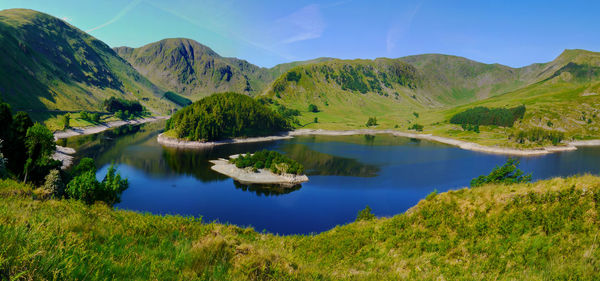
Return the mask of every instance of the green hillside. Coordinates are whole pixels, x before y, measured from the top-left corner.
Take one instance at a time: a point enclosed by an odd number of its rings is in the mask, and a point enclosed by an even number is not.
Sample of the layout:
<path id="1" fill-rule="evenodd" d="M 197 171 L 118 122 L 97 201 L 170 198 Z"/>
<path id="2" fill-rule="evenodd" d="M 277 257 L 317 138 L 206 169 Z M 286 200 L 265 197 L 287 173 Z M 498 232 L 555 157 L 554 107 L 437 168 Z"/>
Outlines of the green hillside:
<path id="1" fill-rule="evenodd" d="M 117 53 L 131 64 L 141 73 L 165 91 L 172 91 L 190 97 L 194 100 L 218 92 L 234 91 L 239 93 L 254 94 L 260 92 L 271 79 L 267 69 L 261 68 L 241 59 L 222 57 L 209 48 L 191 39 L 176 38 L 172 39 L 166 39 L 137 48 L 119 47 L 114 49 Z"/>
<path id="2" fill-rule="evenodd" d="M 12 105 L 15 110 L 30 110 L 33 116 L 43 120 L 53 115 L 46 110 L 76 111 L 80 110 L 101 111 L 103 100 L 111 96 L 141 100 L 145 106 L 156 112 L 162 112 L 171 105 L 159 100 L 161 92 L 154 85 L 141 75 L 104 43 L 59 19 L 36 11 L 20 9 L 0 10 L 0 44 L 4 53 L 0 59 L 0 94 L 2 99 Z"/>
<path id="3" fill-rule="evenodd" d="M 581 50 L 567 50 L 554 60 L 538 67 L 537 76 L 540 80 L 532 84 L 498 96 L 450 109 L 431 113 L 429 123 L 443 122 L 458 112 L 477 106 L 496 107 L 511 107 L 525 104 L 527 110 L 522 121 L 515 123 L 515 128 L 510 130 L 502 128 L 485 128 L 492 135 L 485 135 L 477 137 L 482 139 L 487 138 L 486 142 L 495 143 L 494 138 L 504 145 L 514 145 L 514 138 L 510 137 L 516 132 L 535 129 L 539 129 L 549 132 L 559 132 L 565 135 L 565 140 L 600 138 L 600 53 Z M 439 134 L 445 134 L 457 129 L 446 125 L 442 125 L 436 129 Z M 505 142 L 510 138 L 511 142 Z"/>
<path id="4" fill-rule="evenodd" d="M 404 214 L 351 223 L 317 235 L 280 236 L 258 233 L 251 229 L 174 216 L 159 216 L 112 209 L 103 204 L 88 206 L 73 200 L 38 200 L 32 188 L 9 180 L 0 181 L 0 278 L 32 280 L 102 280 L 106 278 L 124 280 L 448 280 L 598 280 L 600 266 L 598 241 L 600 201 L 600 177 L 582 176 L 572 178 L 547 180 L 530 184 L 504 185 L 491 185 L 430 195 Z"/>

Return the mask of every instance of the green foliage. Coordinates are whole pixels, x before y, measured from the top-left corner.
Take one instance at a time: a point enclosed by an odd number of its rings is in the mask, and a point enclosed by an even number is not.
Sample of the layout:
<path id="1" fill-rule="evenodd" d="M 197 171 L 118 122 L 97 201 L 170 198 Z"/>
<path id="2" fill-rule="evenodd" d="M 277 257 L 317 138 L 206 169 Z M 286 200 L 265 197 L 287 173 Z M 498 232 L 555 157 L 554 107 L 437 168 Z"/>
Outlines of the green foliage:
<path id="1" fill-rule="evenodd" d="M 115 113 L 119 111 L 124 112 L 128 112 L 132 114 L 140 115 L 146 110 L 139 101 L 127 100 L 119 98 L 111 97 L 104 101 L 104 106 L 106 110 L 110 112 Z M 127 113 L 127 118 L 129 115 Z"/>
<path id="2" fill-rule="evenodd" d="M 54 196 L 59 198 L 63 196 L 65 188 L 65 186 L 62 180 L 60 173 L 60 171 L 56 169 L 54 169 L 49 172 L 45 178 L 45 182 L 43 186 L 43 189 Z"/>
<path id="3" fill-rule="evenodd" d="M 316 113 L 320 111 L 319 110 L 317 106 L 313 104 L 309 104 L 308 109 L 309 113 L 310 112 Z"/>
<path id="4" fill-rule="evenodd" d="M 288 81 L 299 82 L 302 76 L 302 74 L 298 72 L 294 71 L 289 71 L 286 75 L 286 80 Z"/>
<path id="5" fill-rule="evenodd" d="M 173 115 L 166 129 L 174 131 L 177 137 L 192 140 L 198 140 L 211 141 L 239 137 L 263 136 L 277 133 L 291 129 L 289 123 L 281 115 L 255 100 L 247 96 L 234 93 L 223 93 L 221 94 L 215 94 L 200 100 L 187 107 L 183 108 Z"/>
<path id="6" fill-rule="evenodd" d="M 367 221 L 375 219 L 375 215 L 372 213 L 372 209 L 367 205 L 364 209 L 358 212 L 357 216 L 355 221 Z"/>
<path id="7" fill-rule="evenodd" d="M 184 107 L 189 105 L 193 102 L 189 99 L 170 91 L 164 93 L 163 98 L 167 99 L 180 106 Z"/>
<path id="8" fill-rule="evenodd" d="M 492 183 L 493 184 L 512 184 L 530 182 L 531 180 L 531 174 L 524 175 L 523 171 L 517 168 L 519 164 L 519 160 L 515 158 L 508 158 L 506 163 L 500 167 L 495 167 L 489 175 L 485 176 L 483 175 L 473 179 L 471 182 L 471 187 L 478 187 L 483 185 Z"/>
<path id="9" fill-rule="evenodd" d="M 236 165 L 236 167 L 240 168 L 253 167 L 259 170 L 262 167 L 270 169 L 273 173 L 280 174 L 286 173 L 291 174 L 304 174 L 304 169 L 303 165 L 275 151 L 262 150 L 252 154 L 240 155 L 236 158 L 230 160 L 231 163 Z"/>
<path id="10" fill-rule="evenodd" d="M 417 118 L 419 118 L 419 113 L 415 112 L 413 112 L 413 115 Z"/>
<path id="11" fill-rule="evenodd" d="M 35 184 L 39 184 L 43 183 L 45 177 L 51 170 L 60 168 L 62 162 L 52 159 L 51 157 L 57 147 L 52 132 L 43 125 L 36 123 L 27 130 L 25 143 L 28 157 L 24 167 L 25 177 L 24 182 L 29 181 Z"/>
<path id="12" fill-rule="evenodd" d="M 508 127 L 512 127 L 515 121 L 523 118 L 525 111 L 525 106 L 520 106 L 508 109 L 502 108 L 489 108 L 481 106 L 469 109 L 455 115 L 450 119 L 450 123 L 457 124 L 482 125 L 494 125 Z"/>
<path id="13" fill-rule="evenodd" d="M 95 123 L 99 123 L 100 121 L 100 114 L 98 113 L 90 113 L 86 111 L 81 111 L 80 114 L 80 118 L 89 122 Z"/>
<path id="14" fill-rule="evenodd" d="M 77 166 L 74 167 L 73 170 L 74 175 L 80 175 L 86 172 L 90 172 L 96 173 L 96 168 L 95 163 L 93 159 L 88 157 L 83 157 L 80 161 Z"/>
<path id="15" fill-rule="evenodd" d="M 313 123 L 318 123 L 318 117 L 314 117 Z"/>
<path id="16" fill-rule="evenodd" d="M 542 144 L 546 141 L 550 142 L 554 145 L 560 144 L 565 137 L 563 132 L 546 130 L 542 128 L 537 127 L 531 129 L 523 130 L 519 130 L 514 134 L 510 137 L 515 139 L 516 142 L 520 143 L 524 143 L 527 141 L 535 143 Z"/>
<path id="17" fill-rule="evenodd" d="M 408 130 L 414 130 L 419 132 L 423 131 L 424 127 L 424 126 L 416 123 L 408 127 Z"/>
<path id="18" fill-rule="evenodd" d="M 10 118 L 6 117 L 11 114 L 10 109 L 7 105 L 3 107 L 0 104 L 0 116 L 5 116 L 0 121 L 5 128 L 6 131 L 0 132 L 0 139 L 5 140 L 4 149 L 0 149 L 7 159 L 7 168 L 14 175 L 21 178 L 27 158 L 26 137 L 27 131 L 33 124 L 32 120 L 26 112 L 19 112 Z M 3 112 L 3 108 L 9 110 Z"/>
<path id="19" fill-rule="evenodd" d="M 88 204 L 92 204 L 97 201 L 102 201 L 110 205 L 120 202 L 120 196 L 123 191 L 128 188 L 128 183 L 127 179 L 122 179 L 120 175 L 116 171 L 115 166 L 111 164 L 103 181 L 99 182 L 96 178 L 95 166 L 90 167 L 88 161 L 85 163 L 80 163 L 77 168 L 78 171 L 82 171 L 82 173 L 76 176 L 67 184 L 66 193 L 70 198 L 80 200 Z"/>
<path id="20" fill-rule="evenodd" d="M 71 116 L 69 113 L 67 113 L 63 115 L 62 118 L 63 129 L 66 129 L 70 128 L 70 124 Z"/>
<path id="21" fill-rule="evenodd" d="M 376 126 L 378 125 L 377 122 L 377 118 L 375 117 L 369 117 L 368 120 L 365 125 L 366 125 L 366 127 Z"/>
<path id="22" fill-rule="evenodd" d="M 476 133 L 480 133 L 479 125 L 463 124 L 461 124 L 462 129 L 465 131 L 472 131 Z"/>

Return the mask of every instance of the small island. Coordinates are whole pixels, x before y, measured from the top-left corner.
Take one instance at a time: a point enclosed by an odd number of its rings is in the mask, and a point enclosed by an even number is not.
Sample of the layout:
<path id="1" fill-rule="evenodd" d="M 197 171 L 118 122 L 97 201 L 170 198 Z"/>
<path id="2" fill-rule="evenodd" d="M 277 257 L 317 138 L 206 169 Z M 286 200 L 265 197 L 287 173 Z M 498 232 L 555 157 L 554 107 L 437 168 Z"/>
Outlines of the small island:
<path id="1" fill-rule="evenodd" d="M 262 150 L 253 154 L 239 155 L 233 155 L 228 159 L 211 160 L 210 162 L 214 164 L 211 169 L 234 179 L 241 183 L 250 184 L 275 184 L 284 187 L 292 187 L 304 182 L 308 182 L 308 177 L 304 174 L 304 167 L 299 163 L 275 151 Z"/>
<path id="2" fill-rule="evenodd" d="M 243 142 L 246 138 L 248 141 L 270 139 L 274 136 L 289 137 L 280 135 L 292 128 L 287 120 L 278 113 L 249 96 L 231 92 L 210 95 L 176 112 L 166 123 L 165 133 L 161 134 L 158 138 L 159 143 L 172 146 L 195 147 L 200 147 L 235 142 Z"/>

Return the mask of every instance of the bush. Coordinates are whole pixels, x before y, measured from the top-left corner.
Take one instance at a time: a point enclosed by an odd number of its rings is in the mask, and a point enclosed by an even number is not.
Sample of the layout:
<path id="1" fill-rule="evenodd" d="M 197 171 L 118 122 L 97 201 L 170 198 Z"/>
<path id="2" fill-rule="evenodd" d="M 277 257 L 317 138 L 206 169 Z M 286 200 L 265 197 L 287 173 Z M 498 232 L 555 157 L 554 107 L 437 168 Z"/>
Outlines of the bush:
<path id="1" fill-rule="evenodd" d="M 523 144 L 526 140 L 532 142 L 541 144 L 545 141 L 550 141 L 554 146 L 558 144 L 564 140 L 564 133 L 559 131 L 552 131 L 546 130 L 542 128 L 535 128 L 531 129 L 525 130 L 520 130 L 515 133 L 517 134 L 512 135 L 511 138 L 514 138 L 516 142 Z"/>
<path id="2" fill-rule="evenodd" d="M 531 181 L 531 174 L 524 175 L 523 171 L 517 168 L 519 164 L 519 160 L 515 158 L 508 158 L 506 163 L 500 167 L 495 167 L 489 175 L 485 176 L 483 175 L 476 178 L 472 179 L 470 183 L 471 187 L 476 187 L 481 186 L 488 183 L 492 183 L 511 184 L 529 182 Z"/>
<path id="3" fill-rule="evenodd" d="M 43 125 L 37 123 L 27 130 L 25 142 L 28 158 L 26 161 L 24 169 L 25 175 L 25 182 L 30 181 L 36 184 L 42 184 L 46 176 L 51 170 L 60 168 L 62 164 L 61 162 L 51 158 L 56 148 L 56 144 L 52 132 Z"/>
<path id="4" fill-rule="evenodd" d="M 378 125 L 377 122 L 377 121 L 376 117 L 369 117 L 368 121 L 366 123 L 366 127 L 374 126 Z"/>
<path id="5" fill-rule="evenodd" d="M 313 122 L 316 123 L 318 123 L 318 119 L 319 118 L 315 117 Z"/>
<path id="6" fill-rule="evenodd" d="M 70 128 L 70 121 L 71 117 L 69 113 L 66 113 L 66 114 L 62 116 L 63 129 L 67 129 Z"/>
<path id="7" fill-rule="evenodd" d="M 409 129 L 407 130 L 414 130 L 419 132 L 423 131 L 424 127 L 425 126 L 416 123 L 411 126 L 407 128 Z"/>
<path id="8" fill-rule="evenodd" d="M 366 221 L 375 219 L 375 215 L 371 213 L 372 209 L 367 205 L 364 209 L 358 212 L 357 216 L 355 221 Z"/>
<path id="9" fill-rule="evenodd" d="M 494 125 L 506 127 L 512 127 L 515 121 L 523 118 L 525 111 L 525 106 L 520 106 L 508 109 L 502 108 L 497 108 L 477 107 L 466 110 L 451 117 L 450 123 L 455 124 L 486 125 Z"/>
<path id="10" fill-rule="evenodd" d="M 301 174 L 305 171 L 303 165 L 275 151 L 262 150 L 252 154 L 240 155 L 236 158 L 229 161 L 238 168 L 252 167 L 256 169 L 269 168 L 273 173 L 280 174 L 286 173 L 293 174 Z"/>
<path id="11" fill-rule="evenodd" d="M 478 133 L 480 133 L 479 126 L 480 125 L 463 124 L 461 126 L 464 131 L 472 131 Z"/>
<path id="12" fill-rule="evenodd" d="M 84 171 L 83 173 L 76 176 L 67 184 L 66 193 L 71 198 L 83 201 L 87 204 L 92 204 L 97 201 L 102 201 L 110 205 L 120 202 L 120 196 L 123 191 L 128 188 L 128 183 L 127 179 L 121 179 L 121 175 L 116 172 L 115 166 L 111 164 L 105 177 L 102 182 L 97 182 L 95 169 Z"/>
<path id="13" fill-rule="evenodd" d="M 312 104 L 311 103 L 308 107 L 308 111 L 310 112 L 314 112 L 315 113 L 319 112 L 318 107 L 316 105 Z"/>
<path id="14" fill-rule="evenodd" d="M 141 105 L 139 101 L 135 101 L 123 99 L 112 97 L 104 101 L 104 105 L 106 109 L 110 112 L 115 113 L 118 111 L 123 111 L 121 112 L 128 111 L 134 114 L 140 114 L 144 112 L 145 108 Z"/>
<path id="15" fill-rule="evenodd" d="M 417 112 L 413 112 L 413 115 L 417 118 L 419 118 L 419 114 Z"/>
<path id="16" fill-rule="evenodd" d="M 60 174 L 60 171 L 56 169 L 52 170 L 51 170 L 45 178 L 45 182 L 43 187 L 45 191 L 52 194 L 53 196 L 57 197 L 61 197 L 63 196 L 65 187 Z"/>

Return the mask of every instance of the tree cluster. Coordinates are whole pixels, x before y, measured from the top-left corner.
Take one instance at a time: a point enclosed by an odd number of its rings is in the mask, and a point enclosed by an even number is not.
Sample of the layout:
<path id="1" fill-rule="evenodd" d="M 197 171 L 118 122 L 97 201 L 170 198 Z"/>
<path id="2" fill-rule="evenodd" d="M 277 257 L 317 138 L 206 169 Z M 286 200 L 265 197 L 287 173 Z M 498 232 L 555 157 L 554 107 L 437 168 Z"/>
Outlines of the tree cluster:
<path id="1" fill-rule="evenodd" d="M 114 164 L 111 164 L 104 179 L 100 183 L 96 178 L 96 169 L 94 161 L 90 158 L 83 158 L 80 162 L 74 169 L 73 177 L 71 181 L 67 184 L 65 192 L 68 197 L 71 198 L 83 201 L 87 204 L 92 204 L 97 201 L 102 201 L 110 205 L 120 202 L 120 196 L 123 191 L 128 188 L 128 180 L 122 178 L 116 171 Z"/>
<path id="2" fill-rule="evenodd" d="M 126 100 L 119 98 L 111 97 L 104 101 L 104 106 L 106 110 L 112 113 L 115 113 L 119 111 L 125 112 L 126 111 L 132 114 L 139 115 L 145 111 L 144 105 L 143 107 L 139 101 Z"/>
<path id="3" fill-rule="evenodd" d="M 542 128 L 533 128 L 526 130 L 520 130 L 511 136 L 511 138 L 514 138 L 516 142 L 521 143 L 521 144 L 526 142 L 524 141 L 528 141 L 536 143 L 542 143 L 548 141 L 555 145 L 559 144 L 565 137 L 563 132 L 550 130 L 546 130 Z"/>
<path id="4" fill-rule="evenodd" d="M 94 123 L 99 123 L 100 121 L 100 114 L 98 113 L 89 113 L 85 111 L 81 111 L 80 114 L 80 118 L 89 122 Z"/>
<path id="5" fill-rule="evenodd" d="M 163 98 L 165 98 L 169 100 L 178 105 L 183 107 L 192 104 L 192 101 L 182 96 L 170 91 L 164 93 Z"/>
<path id="6" fill-rule="evenodd" d="M 414 130 L 419 132 L 423 131 L 424 127 L 424 126 L 416 123 L 408 127 L 408 130 Z"/>
<path id="7" fill-rule="evenodd" d="M 303 165 L 275 151 L 262 150 L 252 154 L 240 155 L 236 158 L 230 160 L 231 163 L 236 165 L 239 168 L 244 168 L 251 167 L 255 170 L 266 168 L 277 174 L 281 174 L 285 173 L 292 174 L 301 174 L 305 171 Z"/>
<path id="8" fill-rule="evenodd" d="M 508 158 L 506 163 L 500 167 L 495 167 L 489 175 L 483 175 L 476 178 L 472 179 L 470 183 L 471 187 L 476 187 L 491 183 L 492 184 L 512 184 L 519 183 L 530 182 L 532 178 L 531 174 L 525 175 L 523 171 L 517 168 L 519 164 L 519 160 L 515 158 Z"/>
<path id="9" fill-rule="evenodd" d="M 283 118 L 279 113 L 273 111 L 266 106 L 248 96 L 235 93 L 223 93 L 212 95 L 204 98 L 180 110 L 171 117 L 167 124 L 166 129 L 174 131 L 177 137 L 197 141 L 195 140 L 211 141 L 239 137 L 264 136 L 289 130 L 291 127 L 288 121 Z"/>
<path id="10" fill-rule="evenodd" d="M 56 169 L 61 166 L 61 162 L 51 158 L 56 146 L 52 132 L 42 125 L 37 123 L 35 125 L 28 114 L 24 112 L 18 112 L 13 116 L 10 106 L 6 103 L 0 103 L 0 140 L 2 140 L 2 146 L 0 150 L 5 160 L 6 173 L 5 176 L 9 176 L 38 184 L 43 182 L 45 177 L 50 170 Z"/>
<path id="11" fill-rule="evenodd" d="M 523 105 L 512 108 L 493 108 L 481 107 L 481 106 L 465 110 L 465 111 L 458 113 L 451 117 L 450 123 L 455 124 L 485 125 L 493 125 L 507 127 L 512 127 L 515 121 L 523 118 L 526 109 L 524 105 Z"/>
<path id="12" fill-rule="evenodd" d="M 369 127 L 378 125 L 377 122 L 377 118 L 375 117 L 369 117 L 368 120 L 365 125 L 367 126 L 365 127 Z"/>

